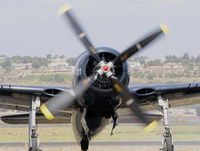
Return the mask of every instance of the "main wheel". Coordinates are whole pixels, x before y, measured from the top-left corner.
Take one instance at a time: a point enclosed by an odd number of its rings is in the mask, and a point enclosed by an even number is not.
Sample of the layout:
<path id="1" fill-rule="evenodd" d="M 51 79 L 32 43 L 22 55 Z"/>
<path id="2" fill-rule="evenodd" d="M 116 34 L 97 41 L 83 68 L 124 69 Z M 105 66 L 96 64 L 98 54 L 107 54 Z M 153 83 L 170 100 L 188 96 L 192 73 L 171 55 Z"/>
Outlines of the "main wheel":
<path id="1" fill-rule="evenodd" d="M 174 147 L 172 143 L 172 139 L 170 137 L 166 137 L 165 136 L 164 141 L 163 151 L 174 151 Z"/>
<path id="2" fill-rule="evenodd" d="M 38 151 L 37 144 L 37 138 L 32 138 L 32 150 L 30 151 Z"/>

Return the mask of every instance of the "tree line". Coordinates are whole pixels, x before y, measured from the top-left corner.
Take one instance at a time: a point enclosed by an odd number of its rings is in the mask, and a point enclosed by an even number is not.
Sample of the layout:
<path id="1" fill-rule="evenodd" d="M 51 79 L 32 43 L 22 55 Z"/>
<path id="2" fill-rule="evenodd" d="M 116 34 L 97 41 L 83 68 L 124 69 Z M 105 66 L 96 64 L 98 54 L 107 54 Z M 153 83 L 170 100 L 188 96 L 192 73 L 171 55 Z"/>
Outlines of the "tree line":
<path id="1" fill-rule="evenodd" d="M 164 64 L 165 63 L 182 63 L 182 65 L 187 66 L 188 66 L 189 69 L 191 69 L 196 65 L 200 65 L 200 55 L 196 56 L 196 57 L 188 55 L 190 54 L 188 53 L 184 53 L 182 56 L 178 57 L 174 55 L 169 55 L 165 56 L 165 61 L 163 61 L 159 59 L 150 59 L 146 56 L 138 56 L 129 60 L 130 61 L 139 62 L 146 67 L 149 66 L 160 66 Z M 35 68 L 39 68 L 42 66 L 47 66 L 50 62 L 49 60 L 57 58 L 63 58 L 66 56 L 62 55 L 54 55 L 48 54 L 44 57 L 37 57 L 25 56 L 21 56 L 17 55 L 17 56 L 8 57 L 4 55 L 1 55 L 0 58 L 4 58 L 5 59 L 1 59 L 0 66 L 5 69 L 7 70 L 11 69 L 11 63 L 31 63 L 32 67 Z M 74 65 L 76 60 L 76 58 L 70 57 L 71 58 L 66 58 L 66 62 L 70 64 L 68 65 Z"/>
<path id="2" fill-rule="evenodd" d="M 46 57 L 37 57 L 25 56 L 21 56 L 17 55 L 17 56 L 8 57 L 4 55 L 2 55 L 0 56 L 1 60 L 0 65 L 1 67 L 7 70 L 11 70 L 11 67 L 12 63 L 21 63 L 25 64 L 27 63 L 31 63 L 33 69 L 34 68 L 39 68 L 43 66 L 48 66 L 48 63 L 50 63 L 50 59 L 61 58 L 61 59 L 65 57 L 64 55 L 58 56 L 59 55 L 54 55 L 54 56 L 50 54 L 47 54 Z M 75 63 L 76 58 L 72 58 L 72 57 L 70 58 L 66 58 L 66 63 L 69 63 L 69 65 L 74 65 Z"/>
<path id="3" fill-rule="evenodd" d="M 131 59 L 131 61 L 135 61 L 140 62 L 140 64 L 144 65 L 145 67 L 150 66 L 161 66 L 166 63 L 180 63 L 184 66 L 187 66 L 189 70 L 190 69 L 194 69 L 192 68 L 196 65 L 199 66 L 200 64 L 200 55 L 196 56 L 197 57 L 193 56 L 190 56 L 189 53 L 184 53 L 183 55 L 179 57 L 174 55 L 169 55 L 165 56 L 164 61 L 163 61 L 159 59 L 149 59 L 148 57 L 144 56 L 138 56 L 135 58 Z"/>

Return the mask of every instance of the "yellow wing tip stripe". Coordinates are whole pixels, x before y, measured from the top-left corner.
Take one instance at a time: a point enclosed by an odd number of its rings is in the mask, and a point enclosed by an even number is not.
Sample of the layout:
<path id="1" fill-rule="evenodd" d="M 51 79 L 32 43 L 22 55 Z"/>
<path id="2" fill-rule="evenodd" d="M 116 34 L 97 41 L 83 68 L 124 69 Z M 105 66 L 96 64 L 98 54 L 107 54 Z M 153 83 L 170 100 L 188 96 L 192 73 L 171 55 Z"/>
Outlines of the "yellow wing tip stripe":
<path id="1" fill-rule="evenodd" d="M 59 15 L 61 15 L 72 8 L 73 7 L 69 4 L 62 6 L 58 11 Z"/>
<path id="2" fill-rule="evenodd" d="M 47 108 L 45 104 L 42 104 L 40 108 L 40 109 L 45 116 L 48 120 L 53 120 L 54 118 L 54 117 L 51 113 Z"/>
<path id="3" fill-rule="evenodd" d="M 168 27 L 164 24 L 160 24 L 160 27 L 163 32 L 165 35 L 169 35 L 170 32 Z"/>
<path id="4" fill-rule="evenodd" d="M 157 121 L 155 119 L 154 121 L 144 128 L 144 132 L 149 132 L 153 131 L 156 127 L 157 125 Z"/>

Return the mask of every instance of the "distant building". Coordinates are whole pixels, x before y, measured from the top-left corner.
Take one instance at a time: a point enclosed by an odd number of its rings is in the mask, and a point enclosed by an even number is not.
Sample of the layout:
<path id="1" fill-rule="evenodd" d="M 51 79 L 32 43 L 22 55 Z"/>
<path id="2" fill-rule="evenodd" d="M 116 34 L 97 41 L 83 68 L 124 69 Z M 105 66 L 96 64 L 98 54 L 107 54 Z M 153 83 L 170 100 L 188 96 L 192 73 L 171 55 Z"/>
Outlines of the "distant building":
<path id="1" fill-rule="evenodd" d="M 0 63 L 1 63 L 7 58 L 5 56 L 0 56 Z"/>
<path id="2" fill-rule="evenodd" d="M 162 66 L 150 66 L 146 68 L 146 71 L 152 72 L 153 71 L 163 71 L 164 69 L 164 67 Z"/>
<path id="3" fill-rule="evenodd" d="M 146 71 L 152 72 L 153 71 L 184 71 L 185 69 L 185 67 L 181 64 L 183 63 L 166 63 L 162 66 L 148 66 L 146 69 Z"/>
<path id="4" fill-rule="evenodd" d="M 64 67 L 60 67 L 48 68 L 47 71 L 49 73 L 53 73 L 62 72 L 66 72 L 70 73 L 74 71 L 74 66 L 66 66 Z"/>
<path id="5" fill-rule="evenodd" d="M 199 70 L 200 68 L 200 66 L 195 66 L 194 65 L 193 70 Z"/>
<path id="6" fill-rule="evenodd" d="M 151 61 L 155 61 L 158 60 L 162 63 L 163 63 L 167 60 L 164 58 L 147 58 L 146 60 L 147 62 Z"/>
<path id="7" fill-rule="evenodd" d="M 128 61 L 128 65 L 131 69 L 132 68 L 136 69 L 143 68 L 143 65 L 139 62 L 132 61 Z"/>
<path id="8" fill-rule="evenodd" d="M 183 71 L 185 70 L 185 67 L 181 64 L 183 63 L 167 63 L 163 65 L 164 69 L 166 70 L 170 70 Z"/>
<path id="9" fill-rule="evenodd" d="M 153 61 L 158 60 L 162 63 L 163 63 L 167 60 L 164 58 L 154 58 L 150 60 Z"/>
<path id="10" fill-rule="evenodd" d="M 15 70 L 24 69 L 32 69 L 32 64 L 30 63 L 11 63 L 11 68 Z"/>
<path id="11" fill-rule="evenodd" d="M 38 71 L 41 73 L 61 73 L 59 72 L 73 73 L 75 68 L 75 66 L 66 66 L 64 67 L 43 67 Z"/>
<path id="12" fill-rule="evenodd" d="M 56 58 L 48 59 L 48 63 L 49 61 L 48 66 L 49 67 L 65 67 L 70 65 L 65 61 L 67 61 L 66 57 L 61 58 L 59 57 Z"/>

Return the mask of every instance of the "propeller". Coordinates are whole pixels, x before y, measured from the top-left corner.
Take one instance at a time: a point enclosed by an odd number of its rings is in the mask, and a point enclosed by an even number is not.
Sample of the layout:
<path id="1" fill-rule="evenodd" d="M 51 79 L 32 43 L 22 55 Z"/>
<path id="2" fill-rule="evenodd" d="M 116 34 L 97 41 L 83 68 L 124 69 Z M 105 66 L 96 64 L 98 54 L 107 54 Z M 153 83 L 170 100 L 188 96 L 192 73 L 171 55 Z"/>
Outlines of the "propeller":
<path id="1" fill-rule="evenodd" d="M 149 35 L 132 46 L 116 57 L 113 62 L 106 63 L 99 57 L 96 50 L 85 33 L 72 13 L 70 5 L 66 5 L 59 10 L 60 15 L 61 14 L 66 18 L 67 18 L 71 26 L 75 33 L 81 41 L 82 43 L 90 53 L 93 58 L 99 62 L 98 66 L 99 68 L 93 75 L 82 80 L 70 90 L 59 93 L 58 96 L 52 98 L 40 107 L 41 111 L 45 115 L 47 119 L 51 120 L 54 119 L 54 115 L 61 110 L 71 105 L 78 98 L 83 95 L 83 94 L 95 81 L 99 75 L 106 75 L 108 79 L 112 82 L 114 89 L 122 99 L 124 104 L 131 109 L 140 120 L 146 125 L 149 125 L 145 129 L 146 132 L 153 130 L 158 122 L 154 121 L 151 123 L 139 107 L 134 96 L 130 94 L 127 87 L 123 84 L 115 77 L 110 69 L 119 63 L 123 63 L 129 58 L 134 55 L 138 52 L 143 48 L 148 45 L 163 34 L 168 34 L 169 32 L 168 28 L 164 24 L 160 25 L 160 28 L 156 30 Z"/>
<path id="2" fill-rule="evenodd" d="M 150 122 L 149 121 L 144 115 L 142 111 L 138 106 L 137 102 L 134 100 L 136 100 L 129 92 L 127 87 L 120 82 L 119 81 L 118 79 L 112 76 L 110 78 L 111 82 L 112 80 L 113 86 L 116 92 L 120 95 L 122 99 L 124 104 L 130 108 L 141 121 L 142 122 L 146 124 L 147 126 Z"/>
<path id="3" fill-rule="evenodd" d="M 146 125 L 146 127 L 144 129 L 145 132 L 150 132 L 156 127 L 157 123 L 156 119 L 154 122 L 153 120 L 153 122 L 148 119 L 143 112 L 139 107 L 136 101 L 136 99 L 133 95 L 132 96 L 128 90 L 128 88 L 124 85 L 116 78 L 112 76 L 110 78 L 111 82 L 112 80 L 113 86 L 115 90 L 119 95 L 122 99 L 122 103 L 124 104 L 131 109 L 133 113 L 137 116 L 140 121 Z"/>
<path id="4" fill-rule="evenodd" d="M 87 50 L 90 51 L 92 57 L 96 60 L 100 62 L 101 60 L 97 53 L 96 49 L 94 47 L 90 41 L 86 34 L 81 27 L 78 22 L 75 18 L 73 14 L 71 8 L 73 8 L 69 5 L 67 5 L 63 6 L 59 11 L 59 14 L 62 15 L 69 20 L 69 22 L 72 28 L 75 32 L 75 33 L 81 41 Z"/>
<path id="5" fill-rule="evenodd" d="M 47 119 L 50 120 L 54 119 L 54 115 L 64 108 L 69 106 L 74 103 L 74 101 L 82 95 L 94 82 L 97 78 L 98 74 L 95 74 L 82 80 L 76 85 L 71 89 L 66 91 L 61 92 L 57 95 L 59 96 L 54 97 L 49 100 L 44 104 L 41 105 L 40 109 Z"/>
<path id="6" fill-rule="evenodd" d="M 169 31 L 166 25 L 162 24 L 161 23 L 160 28 L 157 29 L 149 35 L 135 44 L 133 45 L 118 56 L 113 62 L 113 64 L 116 64 L 120 62 L 122 63 L 132 56 L 136 54 L 138 52 L 143 48 L 155 40 L 160 36 L 164 34 L 165 35 L 166 35 L 170 32 Z"/>
<path id="7" fill-rule="evenodd" d="M 130 93 L 128 90 L 128 88 L 124 85 L 116 78 L 112 76 L 111 75 L 110 79 L 112 82 L 115 90 L 121 97 L 124 104 L 130 108 L 141 121 L 142 122 L 146 125 L 149 125 L 143 130 L 147 132 L 153 130 L 157 123 L 157 121 L 154 121 L 152 122 L 147 119 L 140 108 L 139 108 L 135 98 Z M 126 50 L 114 59 L 113 64 L 122 63 L 126 61 L 129 58 L 134 55 L 138 52 L 142 50 L 142 48 L 143 48 L 152 42 L 156 39 L 163 34 L 166 35 L 170 32 L 169 31 L 166 25 L 162 24 L 161 24 L 159 29 L 157 29 L 152 33 L 132 46 Z"/>

